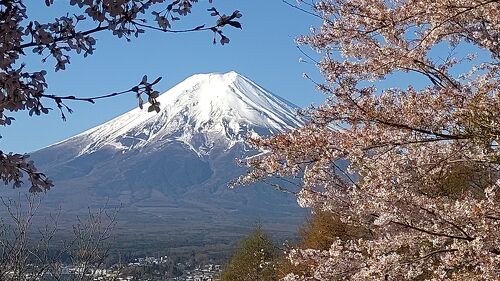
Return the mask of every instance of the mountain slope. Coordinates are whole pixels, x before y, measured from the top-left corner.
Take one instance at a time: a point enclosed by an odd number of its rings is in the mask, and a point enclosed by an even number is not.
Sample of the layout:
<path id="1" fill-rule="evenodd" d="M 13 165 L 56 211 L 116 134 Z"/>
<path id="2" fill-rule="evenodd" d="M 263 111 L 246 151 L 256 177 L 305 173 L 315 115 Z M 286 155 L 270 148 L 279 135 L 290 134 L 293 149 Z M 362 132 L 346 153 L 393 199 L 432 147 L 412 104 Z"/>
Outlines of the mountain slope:
<path id="1" fill-rule="evenodd" d="M 101 125 L 68 139 L 33 153 L 32 157 L 43 171 L 53 178 L 56 185 L 47 195 L 48 211 L 59 206 L 63 208 L 67 221 L 71 221 L 71 217 L 86 212 L 88 206 L 99 207 L 107 203 L 113 205 L 122 204 L 120 223 L 121 238 L 132 240 L 138 231 L 171 241 L 164 247 L 173 248 L 191 247 L 194 242 L 209 245 L 216 243 L 231 244 L 258 220 L 276 231 L 291 234 L 295 229 L 296 223 L 302 219 L 303 213 L 296 205 L 294 198 L 261 185 L 233 190 L 227 187 L 228 182 L 243 173 L 245 169 L 235 166 L 235 159 L 254 154 L 244 143 L 244 138 L 250 134 L 268 135 L 292 129 L 303 124 L 295 115 L 297 107 L 265 90 L 245 77 L 233 72 L 222 74 L 199 74 L 188 78 L 159 97 L 161 108 L 160 113 L 149 113 L 145 110 L 135 109 Z"/>
<path id="2" fill-rule="evenodd" d="M 80 155 L 94 152 L 105 147 L 112 147 L 117 150 L 126 151 L 146 147 L 150 145 L 156 146 L 175 141 L 183 142 L 199 155 L 208 154 L 212 147 L 216 145 L 221 145 L 228 148 L 241 141 L 249 133 L 255 133 L 266 134 L 279 132 L 299 126 L 303 123 L 295 115 L 296 107 L 282 99 L 269 93 L 245 77 L 233 72 L 222 74 L 211 73 L 191 76 L 159 97 L 161 112 L 148 112 L 137 108 L 104 124 L 94 128 L 65 141 L 81 148 Z"/>

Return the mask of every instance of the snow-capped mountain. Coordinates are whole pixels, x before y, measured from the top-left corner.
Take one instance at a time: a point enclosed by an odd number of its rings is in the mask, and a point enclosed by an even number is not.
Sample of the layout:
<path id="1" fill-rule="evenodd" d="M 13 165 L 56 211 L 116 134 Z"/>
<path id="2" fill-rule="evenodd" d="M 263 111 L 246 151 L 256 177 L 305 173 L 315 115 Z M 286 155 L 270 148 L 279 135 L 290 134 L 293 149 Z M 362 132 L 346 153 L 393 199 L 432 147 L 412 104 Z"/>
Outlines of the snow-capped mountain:
<path id="1" fill-rule="evenodd" d="M 198 74 L 188 78 L 163 94 L 157 99 L 160 103 L 160 113 L 146 111 L 147 105 L 143 109 L 137 108 L 104 124 L 84 132 L 68 140 L 81 148 L 79 155 L 91 153 L 106 147 L 122 151 L 127 151 L 153 145 L 157 147 L 176 141 L 183 143 L 199 155 L 207 155 L 215 147 L 230 149 L 235 143 L 241 143 L 248 134 L 271 134 L 291 129 L 301 125 L 302 121 L 295 116 L 296 106 L 268 92 L 247 78 L 235 72 L 221 73 Z"/>
<path id="2" fill-rule="evenodd" d="M 147 112 L 147 104 L 143 110 L 137 108 L 112 120 L 73 137 L 30 154 L 40 170 L 54 180 L 56 186 L 47 193 L 44 212 L 51 212 L 60 207 L 65 221 L 74 223 L 76 215 L 84 215 L 90 207 L 115 206 L 121 203 L 120 222 L 120 238 L 132 248 L 142 244 L 141 251 L 152 245 L 159 247 L 159 241 L 170 241 L 181 250 L 191 246 L 210 247 L 215 244 L 226 249 L 258 221 L 277 233 L 290 233 L 296 231 L 296 224 L 302 220 L 304 212 L 298 208 L 294 197 L 274 190 L 262 184 L 238 189 L 229 189 L 226 184 L 246 171 L 235 164 L 235 159 L 257 154 L 244 145 L 244 138 L 249 134 L 269 135 L 299 127 L 303 122 L 295 116 L 297 107 L 265 90 L 247 78 L 234 72 L 220 74 L 199 74 L 188 78 L 159 97 L 161 112 Z M 143 234 L 150 238 L 140 237 L 141 244 L 136 244 L 137 235 Z"/>

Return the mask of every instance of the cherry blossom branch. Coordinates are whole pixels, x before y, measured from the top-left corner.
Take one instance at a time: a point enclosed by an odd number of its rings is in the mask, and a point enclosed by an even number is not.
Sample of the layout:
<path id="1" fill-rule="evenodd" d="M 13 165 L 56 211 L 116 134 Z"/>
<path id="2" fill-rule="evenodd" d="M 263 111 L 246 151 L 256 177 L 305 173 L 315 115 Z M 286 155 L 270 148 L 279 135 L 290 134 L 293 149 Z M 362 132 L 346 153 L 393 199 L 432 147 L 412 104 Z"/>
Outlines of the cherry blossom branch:
<path id="1" fill-rule="evenodd" d="M 370 117 L 367 121 L 369 122 L 372 120 L 379 123 L 392 127 L 399 128 L 419 132 L 424 134 L 431 135 L 445 139 L 454 140 L 459 140 L 468 139 L 470 136 L 462 135 L 453 135 L 436 132 L 430 131 L 425 129 L 413 127 L 405 124 L 396 123 L 384 120 L 376 116 L 366 110 L 361 106 L 350 96 L 347 98 L 359 109 Z"/>
<path id="2" fill-rule="evenodd" d="M 451 16 L 447 19 L 443 21 L 442 21 L 437 25 L 432 28 L 424 37 L 420 39 L 420 41 L 419 45 L 415 46 L 414 49 L 418 48 L 435 30 L 441 27 L 446 23 L 452 20 L 452 19 L 465 13 L 473 10 L 482 6 L 487 5 L 492 3 L 496 3 L 500 2 L 499 0 L 491 0 L 483 2 L 482 2 L 474 6 L 465 9 Z"/>
<path id="3" fill-rule="evenodd" d="M 431 235 L 456 239 L 469 241 L 469 242 L 474 240 L 475 239 L 471 237 L 467 237 L 452 235 L 433 231 L 422 228 L 406 223 L 405 223 L 392 220 L 390 222 L 394 224 L 398 225 L 415 230 L 424 233 Z"/>
<path id="4" fill-rule="evenodd" d="M 159 109 L 159 103 L 155 100 L 158 96 L 158 92 L 152 90 L 152 87 L 161 81 L 162 77 L 159 77 L 151 83 L 147 83 L 147 76 L 144 76 L 142 81 L 136 86 L 124 91 L 103 95 L 91 97 L 77 97 L 72 95 L 68 96 L 60 96 L 54 95 L 40 94 L 40 97 L 51 99 L 55 102 L 61 113 L 62 120 L 66 120 L 66 117 L 64 113 L 63 108 L 67 110 L 69 114 L 73 112 L 64 102 L 64 100 L 81 101 L 89 102 L 93 104 L 96 100 L 109 98 L 129 93 L 136 93 L 136 96 L 139 101 L 139 105 L 142 109 L 142 103 L 141 95 L 145 93 L 148 97 L 148 100 L 151 104 L 150 109 L 152 105 L 157 112 Z"/>
<path id="5" fill-rule="evenodd" d="M 476 238 L 470 236 L 463 228 L 459 226 L 455 223 L 442 217 L 442 216 L 433 211 L 428 209 L 421 206 L 419 206 L 420 209 L 432 215 L 433 215 L 446 223 L 452 226 L 463 234 L 468 238 L 472 240 Z"/>
<path id="6" fill-rule="evenodd" d="M 303 51 L 301 47 L 300 46 L 296 46 L 297 49 L 305 56 L 316 64 L 319 64 L 319 62 Z"/>
<path id="7" fill-rule="evenodd" d="M 84 36 L 88 35 L 105 30 L 106 30 L 110 27 L 108 25 L 104 26 L 100 25 L 92 29 L 81 32 L 77 32 L 72 35 L 68 36 L 60 37 L 54 39 L 49 43 L 45 45 L 48 45 L 62 41 L 70 40 L 76 38 L 76 36 L 82 35 Z M 19 50 L 24 50 L 22 49 L 33 47 L 41 45 L 40 44 L 36 42 L 32 42 L 28 43 L 22 44 L 16 49 Z"/>
<path id="8" fill-rule="evenodd" d="M 431 135 L 442 138 L 444 140 L 461 140 L 470 138 L 470 136 L 464 135 L 454 135 L 436 132 L 430 131 L 425 129 L 414 127 L 404 124 L 397 123 L 384 120 L 379 117 L 373 115 L 373 113 L 369 112 L 360 105 L 350 95 L 338 96 L 336 97 L 342 98 L 346 98 L 362 112 L 368 116 L 367 120 L 361 120 L 367 122 L 376 122 L 392 127 L 409 130 L 410 131 L 414 131 L 429 135 Z M 316 82 L 306 75 L 306 79 L 307 78 L 323 90 L 327 90 L 322 85 Z"/>
<path id="9" fill-rule="evenodd" d="M 277 191 L 282 192 L 287 194 L 291 194 L 295 196 L 297 195 L 297 192 L 289 190 L 290 189 L 285 188 L 278 184 L 270 183 L 265 180 L 262 181 L 262 182 L 269 185 L 270 186 Z"/>
<path id="10" fill-rule="evenodd" d="M 212 30 L 219 26 L 215 25 L 210 27 L 206 27 L 203 25 L 188 29 L 181 30 L 177 30 L 165 29 L 157 27 L 150 25 L 142 24 L 136 21 L 132 21 L 133 24 L 142 27 L 150 29 L 164 32 L 169 33 L 185 33 L 197 31 L 201 31 Z M 81 32 L 77 32 L 73 35 L 55 38 L 49 43 L 45 45 L 47 45 L 73 39 L 77 36 L 83 35 L 84 36 L 88 35 L 109 29 L 109 25 L 103 26 L 99 25 L 99 26 L 89 30 Z M 39 46 L 39 43 L 33 42 L 29 42 L 31 43 L 26 43 L 19 46 L 16 50 L 21 50 L 32 47 Z"/>
<path id="11" fill-rule="evenodd" d="M 48 98 L 53 100 L 57 103 L 59 103 L 63 100 L 85 101 L 91 103 L 95 103 L 95 100 L 107 98 L 117 96 L 128 93 L 132 92 L 132 87 L 131 89 L 120 92 L 115 92 L 113 93 L 100 96 L 90 97 L 86 97 L 66 96 L 60 96 L 54 95 L 42 94 L 41 97 Z"/>
<path id="12" fill-rule="evenodd" d="M 415 62 L 422 65 L 423 66 L 428 68 L 433 71 L 431 72 L 429 71 L 425 73 L 428 73 L 441 80 L 446 80 L 449 84 L 453 86 L 454 88 L 459 89 L 459 85 L 451 78 L 447 75 L 438 69 L 431 65 L 424 62 L 420 60 L 415 59 L 414 62 Z"/>
<path id="13" fill-rule="evenodd" d="M 321 16 L 312 12 L 302 8 L 295 4 L 293 4 L 285 0 L 282 0 L 282 2 L 291 7 L 307 14 L 318 18 L 323 19 Z M 303 3 L 305 2 L 301 1 L 299 2 Z"/>
<path id="14" fill-rule="evenodd" d="M 454 135 L 436 132 L 430 131 L 425 129 L 413 127 L 405 124 L 396 123 L 384 120 L 379 118 L 375 118 L 374 121 L 389 126 L 397 128 L 404 129 L 417 132 L 442 138 L 442 139 L 455 140 L 462 140 L 470 138 L 470 136 L 464 135 Z"/>
<path id="15" fill-rule="evenodd" d="M 199 31 L 213 30 L 213 29 L 218 27 L 218 25 L 207 27 L 205 25 L 201 25 L 193 28 L 182 30 L 177 30 L 165 29 L 150 25 L 149 25 L 135 21 L 132 21 L 133 24 L 141 27 L 150 29 L 163 32 L 170 33 L 183 33 Z"/>
<path id="16" fill-rule="evenodd" d="M 441 253 L 452 252 L 456 252 L 459 250 L 457 249 L 439 249 L 441 250 L 436 250 L 429 253 L 423 256 L 413 260 L 409 261 L 408 263 L 418 262 L 419 261 L 427 259 L 433 256 L 434 255 Z"/>
<path id="17" fill-rule="evenodd" d="M 78 97 L 70 95 L 71 96 L 65 96 L 49 95 L 43 94 L 40 96 L 47 98 L 52 99 L 56 101 L 67 100 L 84 101 L 92 103 L 95 103 L 95 100 L 103 99 L 121 95 L 126 94 L 132 92 L 136 92 L 140 90 L 142 88 L 139 86 L 135 86 L 131 88 L 130 89 L 119 92 L 114 92 L 110 94 L 100 95 L 101 96 L 85 97 Z M 153 83 L 152 83 L 148 85 L 152 86 L 156 84 L 160 81 L 162 77 L 158 77 Z"/>
<path id="18" fill-rule="evenodd" d="M 490 215 L 485 216 L 486 218 L 494 220 L 500 220 L 500 217 L 492 216 Z"/>

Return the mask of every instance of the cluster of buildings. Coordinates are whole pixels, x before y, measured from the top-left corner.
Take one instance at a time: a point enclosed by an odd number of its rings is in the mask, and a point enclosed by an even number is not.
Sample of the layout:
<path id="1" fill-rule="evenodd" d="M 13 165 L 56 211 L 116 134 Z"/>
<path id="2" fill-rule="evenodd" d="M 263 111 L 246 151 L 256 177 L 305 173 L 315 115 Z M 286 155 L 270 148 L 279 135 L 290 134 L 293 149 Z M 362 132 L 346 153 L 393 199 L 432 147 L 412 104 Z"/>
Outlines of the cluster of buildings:
<path id="1" fill-rule="evenodd" d="M 219 281 L 221 273 L 221 265 L 209 264 L 202 267 L 197 267 L 193 270 L 185 270 L 182 276 L 178 277 L 169 278 L 168 281 Z"/>
<path id="2" fill-rule="evenodd" d="M 61 265 L 56 269 L 46 270 L 30 263 L 26 268 L 23 273 L 10 271 L 4 272 L 4 277 L 8 280 L 17 280 L 22 279 L 42 281 L 71 281 L 78 280 L 109 281 L 113 280 L 120 281 L 219 281 L 222 269 L 221 265 L 212 263 L 194 266 L 189 262 L 182 263 L 178 262 L 174 265 L 167 255 L 162 257 L 150 257 L 138 258 L 129 263 L 112 265 L 107 268 L 98 268 L 73 265 Z M 171 270 L 173 265 L 176 269 L 176 273 L 173 275 Z"/>
<path id="3" fill-rule="evenodd" d="M 52 280 L 72 281 L 80 277 L 85 276 L 85 280 L 100 281 L 108 281 L 112 280 L 123 281 L 219 281 L 222 269 L 220 264 L 210 264 L 193 266 L 188 263 L 177 263 L 176 266 L 179 270 L 176 278 L 167 273 L 166 266 L 161 266 L 173 262 L 166 256 L 162 257 L 152 257 L 138 258 L 129 263 L 118 265 L 113 265 L 108 268 L 84 268 L 80 266 L 66 265 L 59 268 L 57 274 L 47 272 L 35 279 L 41 281 L 54 281 Z M 141 276 L 142 269 L 145 269 L 155 267 L 155 273 L 154 277 L 149 276 Z"/>
<path id="4" fill-rule="evenodd" d="M 128 263 L 128 266 L 142 266 L 155 265 L 159 265 L 167 263 L 169 260 L 168 256 L 164 256 L 160 257 L 150 257 L 138 258 L 133 261 L 134 262 Z"/>

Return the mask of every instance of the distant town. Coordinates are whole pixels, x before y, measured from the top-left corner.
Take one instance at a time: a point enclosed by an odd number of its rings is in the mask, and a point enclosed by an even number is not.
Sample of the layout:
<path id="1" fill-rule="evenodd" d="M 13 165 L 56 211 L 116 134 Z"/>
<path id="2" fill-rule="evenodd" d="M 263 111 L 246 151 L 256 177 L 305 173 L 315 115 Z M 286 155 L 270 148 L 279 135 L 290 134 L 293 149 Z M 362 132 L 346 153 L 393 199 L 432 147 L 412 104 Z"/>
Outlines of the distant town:
<path id="1" fill-rule="evenodd" d="M 222 269 L 221 265 L 209 263 L 202 265 L 194 265 L 189 262 L 178 262 L 172 265 L 172 260 L 167 256 L 161 257 L 149 257 L 137 258 L 130 262 L 122 264 L 114 264 L 106 268 L 102 268 L 86 267 L 82 265 L 62 265 L 58 266 L 57 270 L 44 270 L 34 265 L 30 266 L 31 270 L 25 273 L 25 277 L 29 280 L 52 281 L 88 280 L 97 281 L 197 281 L 219 281 Z"/>

